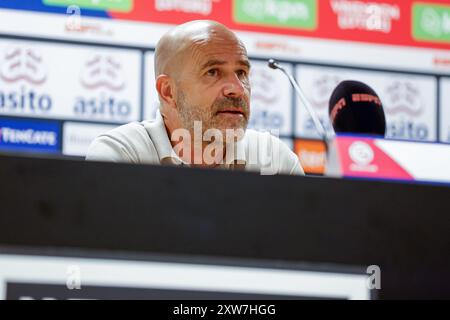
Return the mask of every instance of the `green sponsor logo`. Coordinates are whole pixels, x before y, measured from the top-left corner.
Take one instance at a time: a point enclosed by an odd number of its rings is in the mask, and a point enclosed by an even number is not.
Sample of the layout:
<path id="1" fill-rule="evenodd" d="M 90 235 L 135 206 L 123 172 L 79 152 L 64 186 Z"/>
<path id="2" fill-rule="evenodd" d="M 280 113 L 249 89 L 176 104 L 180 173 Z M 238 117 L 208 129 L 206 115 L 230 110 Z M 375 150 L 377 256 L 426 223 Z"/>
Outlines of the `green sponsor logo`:
<path id="1" fill-rule="evenodd" d="M 43 0 L 44 4 L 48 5 L 63 6 L 68 6 L 73 5 L 77 6 L 81 8 L 90 9 L 104 10 L 121 11 L 127 12 L 132 10 L 133 4 L 133 0 Z"/>
<path id="2" fill-rule="evenodd" d="M 316 30 L 318 22 L 317 18 L 318 12 L 318 5 L 317 0 L 233 0 L 233 8 L 234 20 L 238 23 L 269 26 L 284 27 L 307 30 Z"/>
<path id="3" fill-rule="evenodd" d="M 445 42 L 450 43 L 450 6 L 441 5 L 435 4 L 415 3 L 413 7 L 413 37 L 418 40 Z"/>

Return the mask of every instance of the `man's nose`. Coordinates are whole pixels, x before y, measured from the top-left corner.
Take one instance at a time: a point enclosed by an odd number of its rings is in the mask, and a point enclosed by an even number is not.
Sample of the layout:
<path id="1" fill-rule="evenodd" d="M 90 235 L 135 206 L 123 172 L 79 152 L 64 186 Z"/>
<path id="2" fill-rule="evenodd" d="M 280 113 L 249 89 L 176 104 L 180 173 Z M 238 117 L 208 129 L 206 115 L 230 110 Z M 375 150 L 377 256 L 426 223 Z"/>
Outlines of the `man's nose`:
<path id="1" fill-rule="evenodd" d="M 226 80 L 223 91 L 224 96 L 236 98 L 241 97 L 244 95 L 245 91 L 245 86 L 236 74 L 229 76 Z"/>

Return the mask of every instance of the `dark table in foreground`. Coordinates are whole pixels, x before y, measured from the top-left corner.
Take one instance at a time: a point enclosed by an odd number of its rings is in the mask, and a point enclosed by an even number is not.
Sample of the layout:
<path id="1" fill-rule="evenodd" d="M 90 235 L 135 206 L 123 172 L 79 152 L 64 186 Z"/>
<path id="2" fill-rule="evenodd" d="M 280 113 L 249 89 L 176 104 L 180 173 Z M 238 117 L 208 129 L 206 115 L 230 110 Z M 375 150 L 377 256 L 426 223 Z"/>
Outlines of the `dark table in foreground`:
<path id="1" fill-rule="evenodd" d="M 91 257 L 130 259 L 134 261 L 158 260 L 190 263 L 261 267 L 291 270 L 299 266 L 305 270 L 318 268 L 339 270 L 360 269 L 376 264 L 381 270 L 381 290 L 375 290 L 375 295 L 381 299 L 400 298 L 450 298 L 450 188 L 441 186 L 283 176 L 263 176 L 248 173 L 130 165 L 61 160 L 12 157 L 0 157 L 0 254 L 14 254 Z M 174 297 L 166 292 L 164 298 Z M 203 299 L 214 295 L 198 296 Z"/>

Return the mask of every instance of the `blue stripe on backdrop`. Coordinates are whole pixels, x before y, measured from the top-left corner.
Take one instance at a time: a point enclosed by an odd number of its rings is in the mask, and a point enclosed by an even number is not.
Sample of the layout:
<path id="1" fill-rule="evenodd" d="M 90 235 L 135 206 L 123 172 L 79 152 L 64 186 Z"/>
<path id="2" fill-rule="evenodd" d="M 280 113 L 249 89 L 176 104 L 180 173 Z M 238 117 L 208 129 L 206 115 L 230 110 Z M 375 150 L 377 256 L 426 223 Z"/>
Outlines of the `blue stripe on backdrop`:
<path id="1" fill-rule="evenodd" d="M 52 6 L 44 4 L 42 0 L 0 0 L 0 8 L 17 10 L 30 11 L 49 13 L 60 14 L 67 14 L 67 8 L 62 6 Z M 110 19 L 108 12 L 103 10 L 99 10 L 83 9 L 81 13 L 85 16 L 106 18 Z"/>

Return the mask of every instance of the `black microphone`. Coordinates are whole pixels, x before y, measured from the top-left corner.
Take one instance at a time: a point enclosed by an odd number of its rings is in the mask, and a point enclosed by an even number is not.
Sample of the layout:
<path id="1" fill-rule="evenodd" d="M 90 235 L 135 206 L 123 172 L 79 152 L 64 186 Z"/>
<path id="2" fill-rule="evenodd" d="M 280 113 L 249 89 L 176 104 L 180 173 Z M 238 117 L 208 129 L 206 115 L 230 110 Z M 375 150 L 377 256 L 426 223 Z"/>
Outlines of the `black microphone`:
<path id="1" fill-rule="evenodd" d="M 329 112 L 330 120 L 336 133 L 349 133 L 370 135 L 385 136 L 386 130 L 386 121 L 383 106 L 381 100 L 375 91 L 370 87 L 362 82 L 354 81 L 343 81 L 336 87 L 331 96 L 329 102 Z"/>
<path id="2" fill-rule="evenodd" d="M 273 69 L 277 69 L 281 68 L 276 61 L 277 60 L 271 59 L 269 59 L 268 62 L 268 66 Z"/>
<path id="3" fill-rule="evenodd" d="M 292 75 L 287 72 L 284 68 L 279 65 L 277 61 L 273 59 L 268 59 L 268 66 L 273 69 L 277 69 L 281 71 L 286 75 L 299 97 L 303 105 L 312 119 L 314 124 L 315 128 L 322 139 L 327 142 L 333 138 L 334 133 L 330 133 L 326 131 L 319 119 L 317 115 L 299 85 L 292 76 Z"/>

